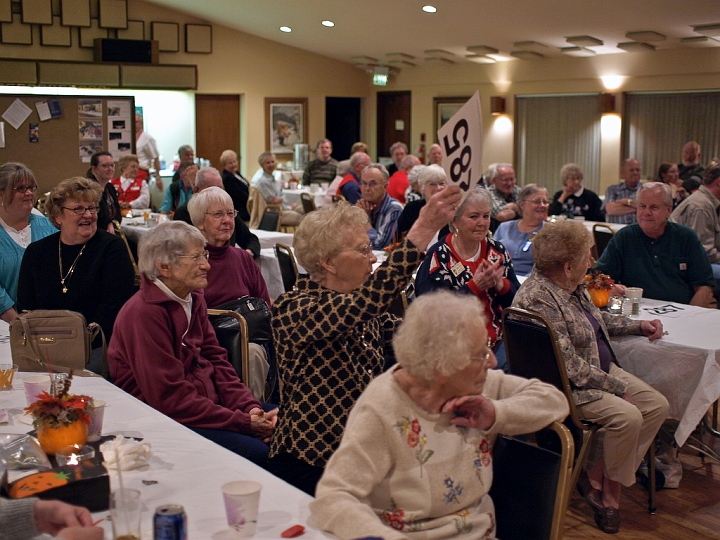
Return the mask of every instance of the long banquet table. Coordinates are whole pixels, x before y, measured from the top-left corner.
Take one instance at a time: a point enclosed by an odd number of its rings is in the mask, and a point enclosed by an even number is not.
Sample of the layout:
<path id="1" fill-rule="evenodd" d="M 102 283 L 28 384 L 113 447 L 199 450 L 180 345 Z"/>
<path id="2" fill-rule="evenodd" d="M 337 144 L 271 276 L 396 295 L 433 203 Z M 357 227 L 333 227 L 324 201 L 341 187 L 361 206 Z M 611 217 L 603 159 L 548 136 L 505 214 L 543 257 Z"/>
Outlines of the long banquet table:
<path id="1" fill-rule="evenodd" d="M 669 417 L 680 421 L 675 436 L 677 444 L 682 446 L 713 403 L 720 398 L 720 338 L 717 333 L 720 328 L 720 310 L 703 308 L 676 303 L 643 298 L 640 306 L 641 312 L 638 318 L 648 320 L 659 318 L 667 334 L 662 339 L 651 342 L 642 336 L 611 337 L 612 345 L 623 368 L 637 376 L 659 391 L 668 399 L 670 406 Z"/>
<path id="2" fill-rule="evenodd" d="M 314 539 L 326 537 L 322 532 L 307 524 L 309 514 L 308 505 L 312 498 L 243 458 L 198 435 L 98 377 L 74 377 L 71 391 L 96 397 L 107 402 L 104 418 L 103 435 L 120 434 L 143 437 L 152 447 L 153 455 L 145 469 L 123 472 L 124 487 L 140 490 L 143 503 L 142 528 L 142 540 L 153 539 L 152 520 L 155 507 L 172 503 L 183 505 L 188 517 L 188 538 L 195 540 L 233 538 L 227 526 L 220 485 L 235 480 L 254 480 L 263 484 L 256 538 L 280 539 L 282 531 L 296 524 L 305 526 L 306 531 L 302 538 Z M 15 420 L 25 405 L 22 377 L 30 374 L 20 373 L 13 383 L 13 390 L 0 393 L 0 407 L 6 410 L 11 418 L 8 424 L 0 424 L 0 433 L 27 433 L 32 427 Z M 8 326 L 4 322 L 0 327 L 0 359 L 10 357 L 9 345 L 6 339 Z M 110 471 L 111 490 L 119 486 L 117 473 Z M 112 538 L 111 525 L 106 519 L 102 524 L 106 531 L 106 538 Z M 106 511 L 94 515 L 95 520 L 105 517 Z M 158 481 L 152 485 L 143 485 L 142 480 Z M 15 479 L 20 472 L 13 472 Z"/>

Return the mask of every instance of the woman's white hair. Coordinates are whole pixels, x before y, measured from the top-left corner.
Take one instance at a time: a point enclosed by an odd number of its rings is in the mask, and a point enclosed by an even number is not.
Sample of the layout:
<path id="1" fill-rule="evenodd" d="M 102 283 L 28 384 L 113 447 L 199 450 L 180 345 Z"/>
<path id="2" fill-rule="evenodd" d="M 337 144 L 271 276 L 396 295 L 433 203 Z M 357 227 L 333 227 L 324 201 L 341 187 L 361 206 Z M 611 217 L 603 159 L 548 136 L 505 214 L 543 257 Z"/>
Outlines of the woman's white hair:
<path id="1" fill-rule="evenodd" d="M 158 264 L 177 265 L 180 255 L 187 255 L 192 248 L 204 248 L 206 240 L 198 229 L 182 221 L 168 221 L 158 225 L 141 238 L 138 247 L 138 267 L 141 273 L 154 282 L 160 275 Z"/>
<path id="2" fill-rule="evenodd" d="M 343 200 L 333 205 L 326 206 L 305 215 L 294 235 L 293 245 L 295 254 L 298 261 L 308 272 L 314 281 L 319 281 L 326 275 L 322 264 L 345 246 L 345 231 L 357 226 L 364 227 L 367 222 L 367 214 L 357 206 L 353 206 Z"/>
<path id="3" fill-rule="evenodd" d="M 229 208 L 233 208 L 233 202 L 229 194 L 223 189 L 219 187 L 213 186 L 204 189 L 198 193 L 193 195 L 188 203 L 187 207 L 192 223 L 197 227 L 203 223 L 206 218 L 206 214 L 209 208 L 214 204 L 222 204 Z"/>
<path id="4" fill-rule="evenodd" d="M 425 167 L 420 173 L 418 178 L 418 182 L 422 189 L 427 182 L 432 182 L 447 181 L 447 175 L 444 169 L 440 165 L 434 164 Z"/>
<path id="5" fill-rule="evenodd" d="M 465 212 L 468 206 L 472 204 L 478 206 L 487 205 L 490 210 L 492 207 L 492 199 L 488 189 L 481 187 L 477 187 L 476 189 L 469 192 L 465 199 L 458 208 L 453 219 L 453 222 L 459 220 Z"/>
<path id="6" fill-rule="evenodd" d="M 414 377 L 430 380 L 437 374 L 450 376 L 468 366 L 471 360 L 471 352 L 478 342 L 487 339 L 482 302 L 476 296 L 444 291 L 439 291 L 418 297 L 408 308 L 403 322 L 393 338 L 393 346 L 397 362 Z"/>

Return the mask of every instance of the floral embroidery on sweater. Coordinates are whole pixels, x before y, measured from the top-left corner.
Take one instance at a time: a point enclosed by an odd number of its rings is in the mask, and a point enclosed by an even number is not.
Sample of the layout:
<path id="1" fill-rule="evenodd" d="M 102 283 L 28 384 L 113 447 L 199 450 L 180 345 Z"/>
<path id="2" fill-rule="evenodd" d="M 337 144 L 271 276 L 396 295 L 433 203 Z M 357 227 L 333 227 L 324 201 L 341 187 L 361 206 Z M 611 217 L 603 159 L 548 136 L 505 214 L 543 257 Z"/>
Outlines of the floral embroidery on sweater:
<path id="1" fill-rule="evenodd" d="M 471 533 L 473 526 L 472 524 L 467 524 L 467 519 L 470 515 L 470 512 L 466 509 L 465 509 L 456 513 L 457 518 L 454 518 L 454 521 L 458 535 L 464 532 Z"/>
<path id="2" fill-rule="evenodd" d="M 453 479 L 447 476 L 444 481 L 445 487 L 448 489 L 445 493 L 445 502 L 450 503 L 455 502 L 459 504 L 460 503 L 459 498 L 463 491 L 463 484 L 460 482 L 455 483 Z"/>
<path id="3" fill-rule="evenodd" d="M 482 468 L 491 466 L 491 456 L 489 444 L 487 440 L 483 438 L 475 451 L 476 458 L 473 463 L 477 476 L 481 483 L 483 483 L 482 474 Z"/>
<path id="4" fill-rule="evenodd" d="M 434 452 L 433 450 L 425 450 L 427 439 L 426 435 L 421 433 L 422 429 L 418 420 L 403 416 L 401 420 L 394 425 L 401 435 L 405 436 L 408 446 L 415 449 L 415 455 L 420 465 L 420 474 L 422 478 L 422 467 L 430 458 Z"/>

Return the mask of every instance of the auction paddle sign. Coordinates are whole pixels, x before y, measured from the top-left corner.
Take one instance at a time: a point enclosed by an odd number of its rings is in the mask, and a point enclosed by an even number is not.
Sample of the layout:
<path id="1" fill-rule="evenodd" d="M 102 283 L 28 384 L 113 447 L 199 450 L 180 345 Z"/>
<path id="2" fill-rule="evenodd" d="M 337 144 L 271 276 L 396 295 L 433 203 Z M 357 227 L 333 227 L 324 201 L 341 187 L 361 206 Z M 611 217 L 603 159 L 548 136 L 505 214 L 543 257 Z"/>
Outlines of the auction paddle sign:
<path id="1" fill-rule="evenodd" d="M 480 95 L 477 90 L 470 100 L 446 123 L 437 132 L 443 156 L 443 166 L 446 172 L 449 185 L 458 185 L 463 192 L 463 200 L 468 193 L 475 188 L 482 175 L 482 160 L 483 128 Z"/>

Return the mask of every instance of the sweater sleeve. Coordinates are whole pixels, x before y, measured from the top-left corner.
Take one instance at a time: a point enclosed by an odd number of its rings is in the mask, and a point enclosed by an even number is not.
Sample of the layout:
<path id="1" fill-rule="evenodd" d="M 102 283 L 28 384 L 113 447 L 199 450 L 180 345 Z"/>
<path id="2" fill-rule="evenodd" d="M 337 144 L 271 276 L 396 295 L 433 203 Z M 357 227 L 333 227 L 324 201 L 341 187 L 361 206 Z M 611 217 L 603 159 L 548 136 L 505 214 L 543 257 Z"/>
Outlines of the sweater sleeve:
<path id="1" fill-rule="evenodd" d="M 387 438 L 385 419 L 378 416 L 374 410 L 362 402 L 358 402 L 350 414 L 341 444 L 328 463 L 323 476 L 316 489 L 316 499 L 309 504 L 313 517 L 321 529 L 331 532 L 342 540 L 365 537 L 377 537 L 386 540 L 399 540 L 409 538 L 404 534 L 384 525 L 366 501 L 373 488 L 382 482 L 388 474 L 392 465 L 392 449 Z"/>
<path id="2" fill-rule="evenodd" d="M 34 506 L 38 499 L 36 498 L 28 498 L 13 500 L 9 500 L 4 498 L 0 498 L 0 526 L 3 540 L 23 540 L 34 537 L 40 534 L 36 525 L 34 513 Z"/>

